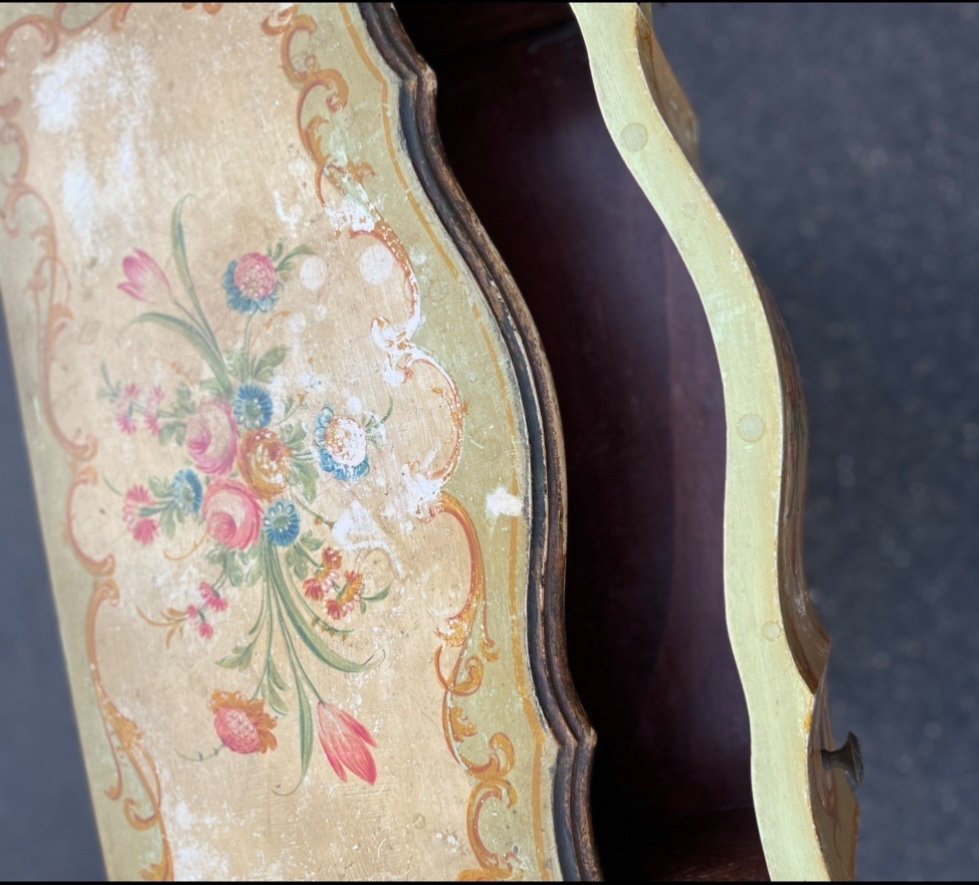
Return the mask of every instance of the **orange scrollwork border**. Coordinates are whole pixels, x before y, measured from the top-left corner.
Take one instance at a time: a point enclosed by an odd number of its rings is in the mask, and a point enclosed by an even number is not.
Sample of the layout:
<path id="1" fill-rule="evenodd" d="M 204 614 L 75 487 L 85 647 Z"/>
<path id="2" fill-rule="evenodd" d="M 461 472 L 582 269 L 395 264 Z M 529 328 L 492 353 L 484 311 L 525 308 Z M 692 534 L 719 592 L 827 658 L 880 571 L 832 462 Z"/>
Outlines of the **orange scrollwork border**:
<path id="1" fill-rule="evenodd" d="M 498 880 L 519 876 L 513 852 L 498 854 L 486 847 L 479 830 L 481 811 L 490 798 L 514 807 L 519 795 L 508 778 L 516 763 L 516 751 L 510 738 L 499 731 L 488 738 L 490 754 L 486 763 L 475 762 L 461 753 L 460 746 L 479 731 L 456 702 L 479 691 L 483 683 L 485 664 L 499 657 L 488 631 L 483 557 L 477 531 L 464 506 L 444 490 L 420 517 L 430 520 L 444 514 L 457 521 L 466 538 L 470 556 L 470 588 L 461 610 L 438 632 L 443 644 L 435 652 L 436 675 L 444 691 L 442 709 L 443 730 L 447 748 L 475 780 L 467 808 L 467 834 L 479 868 L 463 870 L 460 880 Z M 350 90 L 340 71 L 321 65 L 314 51 L 296 49 L 301 36 L 308 40 L 317 28 L 316 21 L 293 6 L 271 16 L 262 27 L 269 36 L 281 37 L 280 51 L 285 75 L 300 88 L 295 120 L 303 145 L 316 164 L 315 184 L 320 200 L 325 203 L 324 182 L 343 193 L 363 194 L 363 182 L 374 171 L 366 164 L 336 162 L 326 150 L 322 136 L 333 116 L 345 109 Z M 436 389 L 447 405 L 456 436 L 445 462 L 426 473 L 425 479 L 443 484 L 451 478 L 461 458 L 465 407 L 450 376 L 433 356 L 410 341 L 421 321 L 420 290 L 405 246 L 380 212 L 367 200 L 374 225 L 373 230 L 352 232 L 352 236 L 373 236 L 389 249 L 404 275 L 409 301 L 408 319 L 400 326 L 376 317 L 372 331 L 374 342 L 388 354 L 389 367 L 407 380 L 414 365 L 426 364 L 441 375 L 445 383 Z M 391 127 L 387 80 L 368 53 L 344 3 L 340 5 L 348 33 L 363 62 L 380 87 L 383 125 L 388 155 L 414 213 L 446 265 L 458 276 L 457 269 L 425 216 L 400 165 Z M 468 654 L 480 610 L 482 614 L 481 654 Z M 446 672 L 443 660 L 456 653 Z"/>
<path id="2" fill-rule="evenodd" d="M 77 489 L 98 483 L 98 473 L 91 463 L 99 448 L 95 437 L 78 438 L 60 426 L 53 406 L 51 369 L 59 338 L 76 318 L 69 304 L 70 286 L 61 264 L 52 212 L 39 191 L 28 183 L 29 149 L 26 136 L 16 119 L 21 105 L 16 99 L 0 107 L 0 144 L 14 144 L 18 155 L 13 173 L 0 175 L 4 232 L 11 238 L 21 235 L 16 209 L 24 199 L 37 202 L 45 220 L 29 233 L 42 252 L 23 291 L 31 297 L 38 315 L 38 353 L 42 408 L 49 430 L 69 457 L 72 477 L 67 503 L 67 540 L 80 564 L 92 578 L 93 587 L 86 618 L 86 649 L 94 690 L 116 772 L 115 783 L 104 792 L 113 801 L 122 801 L 125 819 L 136 831 L 159 831 L 160 857 L 140 873 L 145 880 L 172 880 L 174 872 L 170 842 L 161 810 L 162 790 L 157 765 L 143 745 L 140 727 L 120 712 L 105 687 L 99 669 L 97 637 L 98 617 L 103 604 L 118 605 L 121 596 L 112 555 L 96 560 L 83 550 L 73 532 L 72 512 Z M 460 754 L 459 746 L 478 731 L 454 700 L 477 693 L 482 684 L 484 664 L 498 657 L 488 631 L 482 554 L 475 527 L 462 504 L 444 492 L 431 505 L 426 519 L 445 514 L 456 520 L 466 536 L 471 558 L 471 586 L 463 606 L 438 635 L 442 641 L 435 658 L 437 675 L 444 689 L 443 724 L 447 746 L 476 781 L 468 802 L 467 833 L 480 869 L 462 871 L 461 879 L 502 879 L 516 875 L 511 852 L 501 856 L 487 848 L 479 833 L 480 813 L 490 798 L 516 805 L 518 793 L 507 778 L 517 762 L 512 741 L 502 732 L 490 736 L 488 761 L 477 763 Z M 348 89 L 344 76 L 308 55 L 296 64 L 294 39 L 315 32 L 316 22 L 290 6 L 269 18 L 262 27 L 268 35 L 280 38 L 284 74 L 301 89 L 295 118 L 302 142 L 316 164 L 316 189 L 322 201 L 325 181 L 342 191 L 359 186 L 372 171 L 367 165 L 337 165 L 322 147 L 321 131 L 347 103 Z M 446 403 L 454 429 L 453 445 L 443 463 L 425 473 L 425 479 L 443 483 L 453 475 L 461 457 L 465 407 L 451 378 L 434 357 L 410 341 L 421 319 L 419 290 L 407 251 L 389 223 L 375 211 L 375 230 L 354 235 L 375 237 L 389 249 L 404 273 L 409 296 L 409 317 L 401 326 L 377 317 L 373 329 L 375 340 L 386 352 L 392 367 L 410 379 L 414 365 L 426 364 L 442 376 L 445 383 L 436 389 Z M 69 4 L 58 3 L 51 15 L 27 15 L 0 32 L 0 77 L 8 57 L 9 45 L 17 33 L 32 32 L 41 39 L 41 58 L 53 56 L 66 37 L 76 36 L 107 16 L 112 30 L 123 28 L 131 3 L 109 4 L 76 21 L 69 21 Z M 344 5 L 340 5 L 355 47 L 381 86 L 387 149 L 417 216 L 435 247 L 450 268 L 457 271 L 411 192 L 398 162 L 388 118 L 387 81 L 367 54 Z M 481 609 L 482 613 L 482 655 L 466 653 Z M 443 658 L 457 648 L 458 653 L 447 674 L 443 670 Z M 205 14 L 215 15 L 223 4 L 199 3 Z M 128 795 L 131 778 L 141 798 Z M 321 113 L 307 113 L 319 101 Z M 184 10 L 199 4 L 182 3 Z"/>

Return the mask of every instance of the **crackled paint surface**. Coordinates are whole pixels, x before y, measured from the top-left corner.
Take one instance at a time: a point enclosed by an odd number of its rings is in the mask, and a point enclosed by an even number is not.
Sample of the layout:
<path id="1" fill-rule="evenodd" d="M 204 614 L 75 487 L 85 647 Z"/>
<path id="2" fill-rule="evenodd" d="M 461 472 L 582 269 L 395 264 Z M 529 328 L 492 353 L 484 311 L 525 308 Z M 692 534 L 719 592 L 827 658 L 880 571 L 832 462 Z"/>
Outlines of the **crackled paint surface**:
<path id="1" fill-rule="evenodd" d="M 0 164 L 4 218 L 0 273 L 65 649 L 108 868 L 116 878 L 548 877 L 558 874 L 547 773 L 557 750 L 533 694 L 524 621 L 531 519 L 525 426 L 511 363 L 483 298 L 429 206 L 400 145 L 395 80 L 373 47 L 354 6 L 173 4 L 156 6 L 22 6 L 8 12 L 0 44 Z"/>

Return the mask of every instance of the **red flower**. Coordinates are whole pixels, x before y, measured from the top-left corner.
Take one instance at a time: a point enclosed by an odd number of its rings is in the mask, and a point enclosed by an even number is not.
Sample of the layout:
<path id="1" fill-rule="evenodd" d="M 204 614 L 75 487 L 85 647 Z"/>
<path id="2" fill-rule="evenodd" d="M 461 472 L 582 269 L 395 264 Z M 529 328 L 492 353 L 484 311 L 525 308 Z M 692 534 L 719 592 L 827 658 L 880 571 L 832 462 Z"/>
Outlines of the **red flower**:
<path id="1" fill-rule="evenodd" d="M 137 425 L 132 416 L 128 407 L 119 411 L 116 416 L 118 425 L 122 431 L 128 435 L 134 434 L 137 430 Z"/>
<path id="2" fill-rule="evenodd" d="M 154 436 L 159 436 L 161 432 L 162 428 L 159 422 L 157 414 L 154 412 L 148 412 L 145 416 L 145 424 L 150 433 Z"/>
<path id="3" fill-rule="evenodd" d="M 323 564 L 322 571 L 327 574 L 339 570 L 342 565 L 342 554 L 338 551 L 331 547 L 325 547 L 322 552 L 322 560 Z"/>
<path id="4" fill-rule="evenodd" d="M 215 691 L 212 696 L 210 706 L 215 715 L 215 730 L 222 743 L 235 753 L 248 754 L 276 749 L 278 743 L 272 732 L 278 722 L 264 711 L 264 701 L 260 699 L 246 700 L 238 693 Z"/>
<path id="5" fill-rule="evenodd" d="M 199 635 L 205 639 L 211 639 L 214 634 L 214 629 L 212 625 L 207 622 L 202 618 L 199 624 L 198 629 Z"/>
<path id="6" fill-rule="evenodd" d="M 306 597 L 314 601 L 319 601 L 323 598 L 324 592 L 323 584 L 316 578 L 309 578 L 304 583 L 304 592 Z"/>
<path id="7" fill-rule="evenodd" d="M 126 277 L 126 281 L 118 285 L 119 289 L 137 301 L 149 303 L 157 303 L 170 295 L 169 280 L 154 259 L 141 249 L 137 249 L 134 254 L 123 259 L 123 271 Z"/>
<path id="8" fill-rule="evenodd" d="M 320 742 L 330 764 L 340 779 L 346 783 L 348 770 L 369 784 L 374 785 L 377 777 L 376 763 L 369 749 L 376 746 L 376 742 L 364 726 L 346 712 L 334 706 L 320 702 L 317 709 L 318 731 Z"/>
<path id="9" fill-rule="evenodd" d="M 204 602 L 205 607 L 209 607 L 216 612 L 222 612 L 226 610 L 228 606 L 227 600 L 219 594 L 209 582 L 204 581 L 200 583 L 199 590 Z"/>
<path id="10" fill-rule="evenodd" d="M 156 520 L 149 517 L 147 513 L 156 503 L 152 496 L 145 487 L 137 485 L 130 488 L 125 495 L 123 509 L 123 518 L 127 527 L 135 539 L 144 545 L 148 545 L 155 539 L 159 526 Z"/>
<path id="11" fill-rule="evenodd" d="M 137 522 L 132 530 L 133 537 L 142 544 L 148 545 L 154 541 L 159 527 L 157 522 L 152 519 L 142 519 Z"/>
<path id="12" fill-rule="evenodd" d="M 326 605 L 328 614 L 335 620 L 339 620 L 352 612 L 364 589 L 364 579 L 362 574 L 354 571 L 348 571 L 345 576 L 346 580 L 345 586 L 338 596 L 327 601 Z"/>

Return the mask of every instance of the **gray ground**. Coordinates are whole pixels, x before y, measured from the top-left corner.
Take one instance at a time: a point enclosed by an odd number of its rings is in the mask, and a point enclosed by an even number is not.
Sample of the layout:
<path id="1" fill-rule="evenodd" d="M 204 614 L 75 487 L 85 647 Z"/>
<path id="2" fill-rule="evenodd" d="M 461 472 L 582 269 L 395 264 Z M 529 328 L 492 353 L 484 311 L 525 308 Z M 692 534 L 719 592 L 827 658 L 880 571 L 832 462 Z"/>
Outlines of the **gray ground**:
<path id="1" fill-rule="evenodd" d="M 799 357 L 810 406 L 812 456 L 807 553 L 814 593 L 835 641 L 832 669 L 833 712 L 838 731 L 855 730 L 863 744 L 868 778 L 860 793 L 863 824 L 858 873 L 865 879 L 973 878 L 979 869 L 979 748 L 979 542 L 972 515 L 979 502 L 979 328 L 979 101 L 979 6 L 935 3 L 907 5 L 670 4 L 656 11 L 659 35 L 700 116 L 703 160 L 709 187 L 780 302 Z M 0 624 L 0 878 L 94 879 L 103 875 L 47 582 L 7 354 L 0 363 L 0 551 L 7 607 Z"/>

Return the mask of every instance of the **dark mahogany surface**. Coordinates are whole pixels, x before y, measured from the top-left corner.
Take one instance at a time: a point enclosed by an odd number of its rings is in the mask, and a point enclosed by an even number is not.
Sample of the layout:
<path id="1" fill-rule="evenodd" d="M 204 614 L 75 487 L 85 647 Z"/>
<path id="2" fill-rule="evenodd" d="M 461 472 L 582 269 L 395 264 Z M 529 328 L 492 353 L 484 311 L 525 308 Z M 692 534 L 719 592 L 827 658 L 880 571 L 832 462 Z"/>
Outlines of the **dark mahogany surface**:
<path id="1" fill-rule="evenodd" d="M 717 864 L 733 862 L 738 869 L 764 872 L 751 806 L 747 713 L 725 630 L 721 568 L 724 446 L 723 405 L 719 373 L 707 324 L 695 290 L 670 240 L 615 151 L 599 112 L 580 35 L 563 7 L 534 12 L 523 35 L 512 30 L 521 4 L 409 5 L 398 7 L 406 30 L 437 73 L 439 126 L 449 163 L 519 286 L 540 331 L 555 379 L 567 453 L 569 526 L 566 597 L 569 656 L 573 680 L 598 736 L 592 787 L 592 813 L 600 862 L 606 875 L 677 875 L 686 868 L 672 848 L 692 849 L 700 820 L 705 832 L 723 810 L 747 807 L 750 826 L 720 827 L 711 837 Z M 685 833 L 685 841 L 665 837 L 677 828 Z"/>

